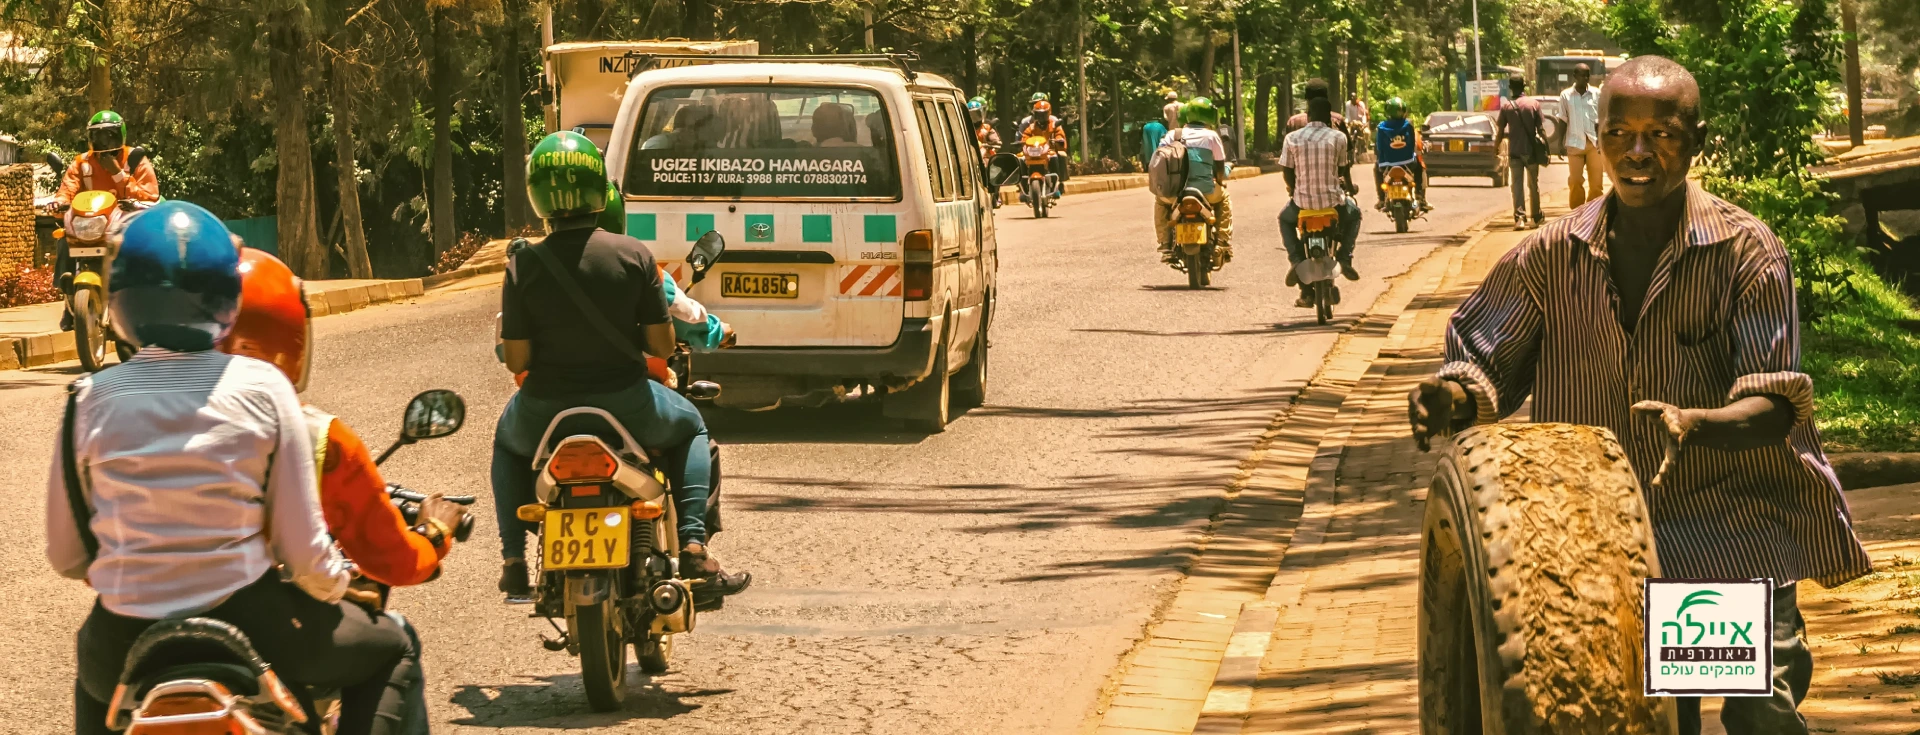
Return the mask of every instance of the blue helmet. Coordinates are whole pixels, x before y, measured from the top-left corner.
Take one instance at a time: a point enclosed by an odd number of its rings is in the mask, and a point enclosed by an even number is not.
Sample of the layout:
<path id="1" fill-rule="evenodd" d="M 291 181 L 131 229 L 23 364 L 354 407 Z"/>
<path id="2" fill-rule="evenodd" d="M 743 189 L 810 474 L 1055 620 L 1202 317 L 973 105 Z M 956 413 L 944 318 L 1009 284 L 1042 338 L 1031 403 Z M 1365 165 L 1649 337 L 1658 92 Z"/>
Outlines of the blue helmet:
<path id="1" fill-rule="evenodd" d="M 221 220 L 203 207 L 181 201 L 165 201 L 128 219 L 120 230 L 118 251 L 113 260 L 109 282 L 109 302 L 113 325 L 121 339 L 143 346 L 154 345 L 178 351 L 210 350 L 235 320 L 241 289 L 238 246 Z"/>

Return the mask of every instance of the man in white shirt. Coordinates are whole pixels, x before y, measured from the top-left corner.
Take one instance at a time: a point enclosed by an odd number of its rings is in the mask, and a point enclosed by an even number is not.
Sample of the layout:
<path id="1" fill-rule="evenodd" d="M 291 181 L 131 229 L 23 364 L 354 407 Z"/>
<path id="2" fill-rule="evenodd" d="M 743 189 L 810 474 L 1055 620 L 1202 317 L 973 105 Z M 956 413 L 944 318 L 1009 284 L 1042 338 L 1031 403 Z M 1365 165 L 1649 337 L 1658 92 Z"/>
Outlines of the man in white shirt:
<path id="1" fill-rule="evenodd" d="M 1179 129 L 1182 125 L 1180 118 L 1181 104 L 1178 99 L 1178 93 L 1170 89 L 1164 94 L 1165 103 L 1162 108 L 1163 118 L 1167 127 L 1170 131 Z"/>
<path id="2" fill-rule="evenodd" d="M 1597 135 L 1599 89 L 1588 86 L 1592 71 L 1586 63 L 1577 64 L 1572 74 L 1574 84 L 1561 93 L 1562 126 L 1565 130 L 1565 151 L 1569 169 L 1569 207 L 1577 209 L 1587 202 L 1600 199 L 1603 192 L 1603 165 Z"/>
<path id="3" fill-rule="evenodd" d="M 1369 109 L 1356 91 L 1351 95 L 1346 105 L 1345 117 L 1348 122 L 1357 124 L 1364 128 L 1369 127 Z"/>
<path id="4" fill-rule="evenodd" d="M 209 617 L 235 625 L 286 682 L 341 691 L 340 735 L 385 732 L 376 726 L 402 720 L 381 698 L 412 644 L 397 620 L 344 601 L 352 570 L 333 545 L 322 516 L 311 437 L 292 383 L 270 363 L 215 351 L 215 339 L 232 325 L 241 287 L 237 241 L 214 214 L 178 200 L 157 205 L 128 221 L 113 267 L 109 302 L 119 336 L 143 347 L 124 364 L 74 383 L 47 487 L 47 559 L 57 574 L 87 582 L 99 595 L 77 636 L 76 731 L 86 734 L 106 733 L 107 708 L 133 643 L 154 623 L 168 618 Z"/>
<path id="5" fill-rule="evenodd" d="M 1226 147 L 1220 135 L 1213 127 L 1218 121 L 1218 110 L 1208 98 L 1199 96 L 1180 108 L 1180 116 L 1186 120 L 1186 124 L 1169 132 L 1168 137 L 1178 136 L 1187 149 L 1187 187 L 1200 190 L 1214 211 L 1216 239 L 1214 254 L 1215 270 L 1231 260 L 1231 240 L 1233 232 L 1232 206 L 1226 184 L 1228 159 Z M 1174 228 L 1172 221 L 1176 199 L 1156 197 L 1155 219 L 1163 261 L 1170 264 L 1178 261 L 1173 248 Z"/>

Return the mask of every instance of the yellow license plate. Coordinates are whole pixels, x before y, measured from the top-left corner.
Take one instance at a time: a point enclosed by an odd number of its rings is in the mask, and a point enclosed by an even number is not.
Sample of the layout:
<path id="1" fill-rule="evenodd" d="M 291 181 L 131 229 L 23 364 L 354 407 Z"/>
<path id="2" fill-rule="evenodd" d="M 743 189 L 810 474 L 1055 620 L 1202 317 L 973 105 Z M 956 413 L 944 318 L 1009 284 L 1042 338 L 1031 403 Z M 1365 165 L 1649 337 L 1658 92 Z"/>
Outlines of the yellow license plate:
<path id="1" fill-rule="evenodd" d="M 775 298 L 798 299 L 798 274 L 724 273 L 722 273 L 722 297 L 757 298 Z"/>
<path id="2" fill-rule="evenodd" d="M 1458 140 L 1451 140 L 1446 143 L 1448 152 L 1462 152 L 1467 150 L 1467 145 L 1466 141 Z"/>
<path id="3" fill-rule="evenodd" d="M 1389 197 L 1395 199 L 1406 199 L 1411 197 L 1411 192 L 1408 187 L 1401 185 L 1389 185 L 1388 188 Z"/>
<path id="4" fill-rule="evenodd" d="M 1207 241 L 1206 225 L 1202 223 L 1178 223 L 1176 227 L 1176 243 L 1181 244 L 1203 244 Z"/>
<path id="5" fill-rule="evenodd" d="M 619 506 L 608 508 L 570 509 L 548 509 L 545 514 L 541 539 L 545 556 L 542 564 L 546 570 L 621 568 L 629 564 L 630 528 L 630 507 Z"/>

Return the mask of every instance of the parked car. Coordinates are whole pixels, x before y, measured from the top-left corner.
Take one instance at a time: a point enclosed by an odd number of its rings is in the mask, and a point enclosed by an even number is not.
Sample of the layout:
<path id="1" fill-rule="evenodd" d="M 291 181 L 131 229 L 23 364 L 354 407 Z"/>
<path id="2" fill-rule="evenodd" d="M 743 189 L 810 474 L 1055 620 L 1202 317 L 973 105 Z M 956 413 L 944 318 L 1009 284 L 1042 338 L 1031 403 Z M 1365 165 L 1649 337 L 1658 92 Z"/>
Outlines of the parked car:
<path id="1" fill-rule="evenodd" d="M 1441 111 L 1430 114 L 1422 128 L 1424 147 L 1423 159 L 1428 177 L 1451 176 L 1482 176 L 1490 178 L 1495 186 L 1506 186 L 1508 181 L 1506 146 L 1504 141 L 1496 146 L 1494 121 L 1490 114 L 1481 112 Z"/>

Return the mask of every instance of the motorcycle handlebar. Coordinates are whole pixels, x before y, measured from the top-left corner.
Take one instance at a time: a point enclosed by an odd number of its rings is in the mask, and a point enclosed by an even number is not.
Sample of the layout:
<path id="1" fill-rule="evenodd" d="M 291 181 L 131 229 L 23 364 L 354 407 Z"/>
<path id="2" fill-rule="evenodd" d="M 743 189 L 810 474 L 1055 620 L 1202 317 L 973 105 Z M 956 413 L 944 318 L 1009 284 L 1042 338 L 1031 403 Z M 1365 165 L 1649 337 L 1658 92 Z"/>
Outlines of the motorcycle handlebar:
<path id="1" fill-rule="evenodd" d="M 387 490 L 390 499 L 401 513 L 406 524 L 410 527 L 419 524 L 420 504 L 429 496 L 393 483 L 388 483 Z M 469 538 L 474 527 L 474 519 L 470 513 L 463 511 L 460 522 L 453 532 L 454 540 L 464 542 Z M 443 500 L 464 506 L 471 506 L 477 498 L 468 495 L 442 495 Z"/>

